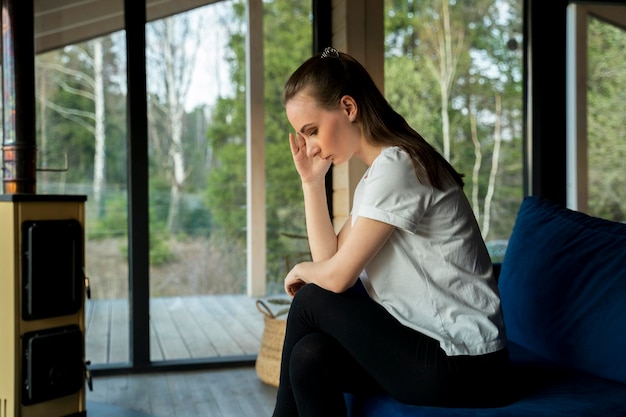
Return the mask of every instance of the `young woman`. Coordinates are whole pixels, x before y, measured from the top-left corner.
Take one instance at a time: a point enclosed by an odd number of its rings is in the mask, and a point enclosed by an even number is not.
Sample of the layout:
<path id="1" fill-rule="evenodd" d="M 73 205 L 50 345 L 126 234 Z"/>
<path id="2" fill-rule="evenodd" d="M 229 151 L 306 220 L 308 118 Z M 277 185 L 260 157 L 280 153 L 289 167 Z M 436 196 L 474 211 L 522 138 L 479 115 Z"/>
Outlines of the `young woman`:
<path id="1" fill-rule="evenodd" d="M 285 113 L 296 132 L 289 137 L 293 160 L 302 182 L 308 238 L 313 261 L 296 264 L 284 280 L 285 291 L 293 298 L 288 319 L 274 416 L 347 416 L 343 392 L 368 395 L 383 392 L 409 404 L 460 407 L 501 405 L 501 391 L 509 363 L 498 292 L 487 250 L 464 192 L 462 176 L 390 107 L 364 68 L 351 56 L 330 48 L 304 62 L 287 81 L 284 92 Z M 341 164 L 354 156 L 369 166 L 356 189 L 351 216 L 336 235 L 326 205 L 325 175 L 332 163 Z"/>

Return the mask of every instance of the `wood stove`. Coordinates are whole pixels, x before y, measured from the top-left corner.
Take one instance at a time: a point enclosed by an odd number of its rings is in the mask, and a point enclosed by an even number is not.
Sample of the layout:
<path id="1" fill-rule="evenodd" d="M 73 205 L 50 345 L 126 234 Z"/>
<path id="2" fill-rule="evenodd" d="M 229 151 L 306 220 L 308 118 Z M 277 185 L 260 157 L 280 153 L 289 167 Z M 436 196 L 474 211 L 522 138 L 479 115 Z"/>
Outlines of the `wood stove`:
<path id="1" fill-rule="evenodd" d="M 85 399 L 86 363 L 84 357 L 84 300 L 85 292 L 84 259 L 84 196 L 11 194 L 0 196 L 0 287 L 0 328 L 2 332 L 0 339 L 0 417 L 73 417 L 86 416 Z"/>
<path id="2" fill-rule="evenodd" d="M 85 382 L 87 371 L 84 355 L 84 295 L 85 291 L 84 262 L 84 196 L 50 195 L 36 195 L 36 173 L 35 106 L 33 0 L 0 0 L 2 8 L 2 50 L 3 120 L 1 156 L 3 192 L 0 196 L 0 341 L 0 417 L 85 417 Z"/>

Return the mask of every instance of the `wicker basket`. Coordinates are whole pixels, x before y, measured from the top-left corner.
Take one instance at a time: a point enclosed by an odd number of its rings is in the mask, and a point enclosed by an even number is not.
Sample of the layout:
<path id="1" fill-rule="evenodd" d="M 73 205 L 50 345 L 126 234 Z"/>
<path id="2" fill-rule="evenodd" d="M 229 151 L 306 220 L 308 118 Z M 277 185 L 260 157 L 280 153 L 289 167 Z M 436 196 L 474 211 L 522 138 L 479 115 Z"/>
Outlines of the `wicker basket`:
<path id="1" fill-rule="evenodd" d="M 259 353 L 257 357 L 255 366 L 256 372 L 260 380 L 275 387 L 278 387 L 280 371 L 282 351 L 286 327 L 286 320 L 277 318 L 263 301 L 257 299 L 256 304 L 257 308 L 264 316 L 264 328 Z"/>

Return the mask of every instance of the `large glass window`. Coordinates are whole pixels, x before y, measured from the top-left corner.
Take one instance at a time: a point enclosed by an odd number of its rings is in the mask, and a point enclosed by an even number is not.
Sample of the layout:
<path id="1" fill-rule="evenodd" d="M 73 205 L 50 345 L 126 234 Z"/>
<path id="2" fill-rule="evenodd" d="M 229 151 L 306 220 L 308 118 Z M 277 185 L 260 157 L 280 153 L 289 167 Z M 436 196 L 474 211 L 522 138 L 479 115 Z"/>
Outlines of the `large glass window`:
<path id="1" fill-rule="evenodd" d="M 253 357 L 258 352 L 263 320 L 247 290 L 248 191 L 247 186 L 247 115 L 256 108 L 247 108 L 247 36 L 262 36 L 264 52 L 264 90 L 265 152 L 267 225 L 253 225 L 266 228 L 268 292 L 281 292 L 287 259 L 302 252 L 304 226 L 302 200 L 287 141 L 289 127 L 281 102 L 282 85 L 294 66 L 312 54 L 311 1 L 262 1 L 264 26 L 252 35 L 247 27 L 246 0 L 224 0 L 182 12 L 164 13 L 145 25 L 148 138 L 133 137 L 133 141 L 147 140 L 148 164 L 148 219 L 134 220 L 147 222 L 149 237 L 149 277 L 132 277 L 129 271 L 132 238 L 129 228 L 129 169 L 128 152 L 126 109 L 127 96 L 125 32 L 117 32 L 43 52 L 37 55 L 37 97 L 38 193 L 86 195 L 86 272 L 91 281 L 91 298 L 86 303 L 86 358 L 94 365 L 128 366 L 131 359 L 131 325 L 131 321 L 129 279 L 149 280 L 149 294 L 132 293 L 133 297 L 150 297 L 149 310 L 150 361 L 240 357 Z M 121 3 L 108 5 L 121 11 Z M 39 11 L 43 17 L 56 11 Z M 144 340 L 133 343 L 145 346 Z"/>
<path id="2" fill-rule="evenodd" d="M 43 194 L 86 195 L 85 214 L 85 268 L 91 284 L 91 297 L 85 304 L 86 356 L 93 364 L 129 362 L 127 223 L 128 196 L 127 191 L 127 171 L 125 42 L 122 31 L 112 34 L 39 54 L 36 58 L 36 114 L 38 161 L 37 192 Z"/>
<path id="3" fill-rule="evenodd" d="M 287 137 L 289 127 L 281 102 L 282 87 L 291 70 L 312 53 L 312 20 L 310 0 L 263 2 L 263 33 L 248 34 L 245 0 L 224 0 L 182 12 L 173 1 L 158 7 L 147 1 L 145 36 L 148 138 L 135 137 L 132 141 L 147 140 L 149 219 L 134 219 L 135 223 L 147 222 L 149 232 L 149 277 L 132 277 L 129 224 L 128 214 L 137 215 L 129 203 L 129 166 L 126 113 L 127 96 L 125 31 L 99 36 L 123 25 L 121 1 L 108 4 L 108 16 L 92 15 L 102 25 L 58 24 L 94 12 L 80 2 L 69 3 L 59 10 L 38 5 L 37 42 L 45 52 L 36 55 L 37 97 L 38 192 L 86 195 L 86 273 L 91 281 L 91 297 L 86 304 L 86 358 L 94 365 L 128 366 L 132 360 L 129 279 L 149 281 L 149 294 L 133 293 L 134 301 L 149 298 L 150 361 L 197 359 L 217 357 L 253 357 L 258 351 L 263 320 L 247 293 L 247 176 L 247 117 L 246 36 L 262 36 L 264 44 L 264 108 L 267 224 L 253 227 L 267 227 L 267 293 L 283 292 L 281 283 L 289 263 L 306 254 L 301 190 L 291 160 Z M 134 340 L 135 345 L 147 346 L 147 340 Z"/>
<path id="4" fill-rule="evenodd" d="M 568 127 L 567 158 L 568 170 L 568 206 L 591 215 L 615 221 L 626 222 L 626 210 L 624 203 L 626 196 L 626 182 L 623 172 L 623 162 L 626 155 L 626 134 L 620 110 L 626 100 L 626 95 L 621 87 L 626 79 L 626 22 L 623 5 L 604 5 L 588 3 L 573 3 L 568 6 Z"/>
<path id="5" fill-rule="evenodd" d="M 258 352 L 260 325 L 248 330 L 246 320 L 262 323 L 262 315 L 255 311 L 257 317 L 245 316 L 249 309 L 255 310 L 254 301 L 246 295 L 247 251 L 247 195 L 246 38 L 247 34 L 245 1 L 220 2 L 150 23 L 146 27 L 146 42 L 149 120 L 150 222 L 150 304 L 152 333 L 151 360 L 166 360 L 204 357 L 254 355 Z M 282 0 L 264 3 L 265 130 L 268 282 L 283 282 L 285 257 L 296 252 L 291 241 L 282 233 L 301 234 L 304 226 L 302 215 L 300 189 L 293 172 L 287 137 L 288 127 L 281 101 L 282 84 L 295 63 L 311 54 L 311 5 L 307 0 L 295 2 Z M 282 31 L 270 30 L 280 26 Z"/>
<path id="6" fill-rule="evenodd" d="M 151 349 L 151 360 L 166 360 L 216 356 L 253 355 L 259 346 L 228 343 L 223 346 L 215 344 L 214 338 L 233 339 L 240 330 L 234 329 L 219 295 L 232 294 L 251 305 L 251 301 L 245 298 L 246 272 L 246 166 L 245 83 L 237 85 L 236 73 L 239 55 L 245 58 L 245 25 L 236 17 L 238 2 L 224 1 L 149 23 L 146 28 L 146 63 L 148 92 L 150 228 L 150 309 L 154 345 Z"/>
<path id="7" fill-rule="evenodd" d="M 493 260 L 501 261 L 523 196 L 522 97 L 522 0 L 495 0 L 476 2 L 462 2 L 446 0 L 406 1 L 385 0 L 385 93 L 392 105 L 465 176 L 465 191 L 470 200 Z"/>
<path id="8" fill-rule="evenodd" d="M 620 111 L 626 102 L 626 93 L 622 87 L 626 81 L 626 21 L 622 20 L 619 26 L 597 19 L 589 19 L 589 67 L 587 87 L 588 101 L 588 141 L 589 179 L 588 214 L 621 222 L 626 222 L 626 177 L 624 173 L 624 162 L 626 158 L 626 131 Z"/>

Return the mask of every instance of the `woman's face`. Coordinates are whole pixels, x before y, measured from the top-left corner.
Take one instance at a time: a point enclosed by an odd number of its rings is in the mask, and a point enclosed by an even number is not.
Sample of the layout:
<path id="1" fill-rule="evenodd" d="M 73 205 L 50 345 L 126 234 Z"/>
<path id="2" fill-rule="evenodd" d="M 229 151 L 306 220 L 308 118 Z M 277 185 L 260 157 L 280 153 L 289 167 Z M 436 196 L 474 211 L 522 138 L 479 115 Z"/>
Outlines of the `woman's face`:
<path id="1" fill-rule="evenodd" d="M 335 110 L 329 110 L 321 109 L 312 97 L 304 92 L 300 92 L 286 103 L 286 111 L 288 119 L 295 130 L 305 140 L 308 157 L 318 156 L 323 159 L 328 159 L 337 164 L 347 161 L 360 150 L 360 131 L 356 123 L 352 123 L 356 117 L 356 107 L 351 97 L 345 96 Z"/>

